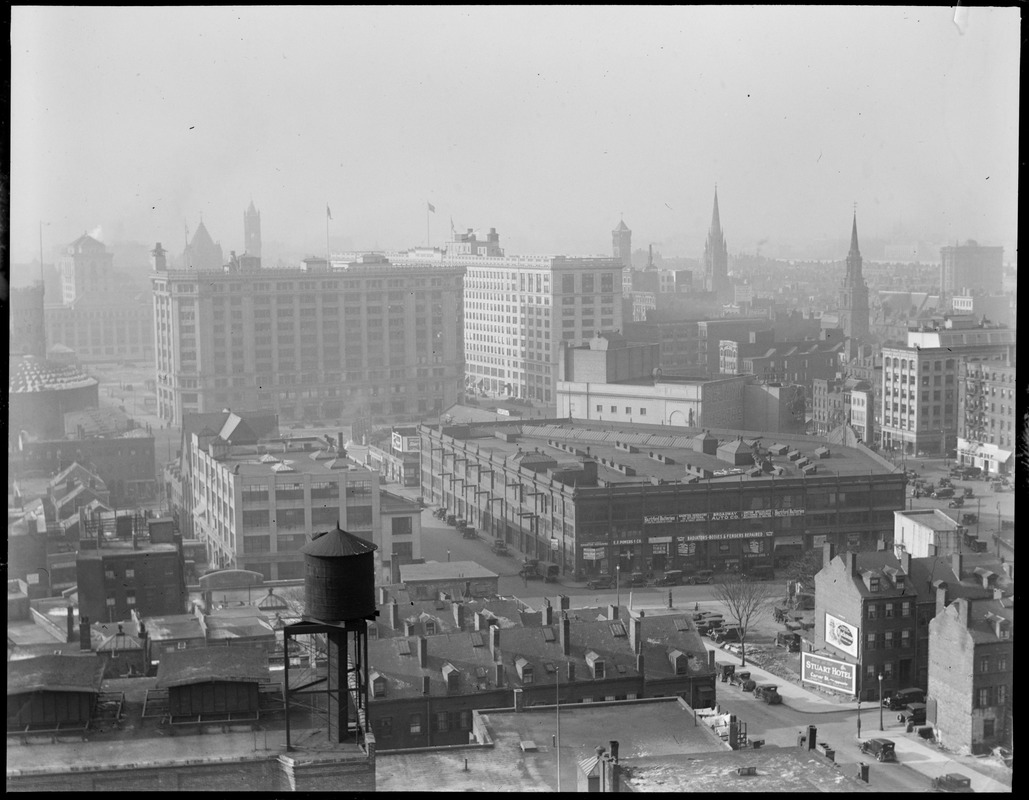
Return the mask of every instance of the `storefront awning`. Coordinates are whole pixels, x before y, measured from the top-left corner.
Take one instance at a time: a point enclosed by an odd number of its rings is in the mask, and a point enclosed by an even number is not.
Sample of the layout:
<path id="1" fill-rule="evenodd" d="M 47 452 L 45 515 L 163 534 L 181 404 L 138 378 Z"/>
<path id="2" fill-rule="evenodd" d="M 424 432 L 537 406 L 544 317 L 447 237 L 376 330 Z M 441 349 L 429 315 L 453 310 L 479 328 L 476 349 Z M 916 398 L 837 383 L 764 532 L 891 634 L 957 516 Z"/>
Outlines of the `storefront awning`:
<path id="1" fill-rule="evenodd" d="M 804 547 L 804 539 L 803 535 L 788 535 L 786 536 L 777 536 L 775 539 L 775 547 L 796 546 Z"/>

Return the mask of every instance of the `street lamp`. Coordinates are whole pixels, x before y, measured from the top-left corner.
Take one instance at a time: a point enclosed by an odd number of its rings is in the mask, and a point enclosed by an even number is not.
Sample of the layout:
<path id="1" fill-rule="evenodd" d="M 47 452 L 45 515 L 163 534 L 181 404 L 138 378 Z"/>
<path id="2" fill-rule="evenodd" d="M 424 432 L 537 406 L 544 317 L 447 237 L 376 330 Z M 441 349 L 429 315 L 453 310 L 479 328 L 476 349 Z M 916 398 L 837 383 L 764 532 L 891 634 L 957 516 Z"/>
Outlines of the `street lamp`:
<path id="1" fill-rule="evenodd" d="M 620 564 L 616 564 L 616 608 L 620 608 Z"/>
<path id="2" fill-rule="evenodd" d="M 860 741 L 861 737 L 861 700 L 859 694 L 857 702 L 857 737 Z"/>
<path id="3" fill-rule="evenodd" d="M 883 718 L 883 702 L 882 687 L 883 675 L 880 671 L 878 675 L 879 691 L 879 715 L 880 731 L 884 731 Z"/>

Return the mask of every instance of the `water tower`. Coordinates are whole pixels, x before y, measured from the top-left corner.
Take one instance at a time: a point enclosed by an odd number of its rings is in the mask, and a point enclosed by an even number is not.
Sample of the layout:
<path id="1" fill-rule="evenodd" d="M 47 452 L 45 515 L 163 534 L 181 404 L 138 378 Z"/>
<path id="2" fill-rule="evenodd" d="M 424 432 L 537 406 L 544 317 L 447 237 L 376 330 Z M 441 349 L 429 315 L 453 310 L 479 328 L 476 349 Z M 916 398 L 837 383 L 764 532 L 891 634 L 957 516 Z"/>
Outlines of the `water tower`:
<path id="1" fill-rule="evenodd" d="M 291 726 L 303 716 L 315 720 L 313 727 L 324 730 L 330 746 L 349 741 L 362 741 L 367 728 L 368 676 L 367 659 L 367 622 L 378 616 L 374 588 L 374 544 L 340 529 L 316 535 L 299 550 L 304 554 L 306 605 L 301 621 L 284 627 L 286 730 L 286 749 L 292 749 Z M 309 733 L 305 735 L 310 743 L 320 738 Z"/>

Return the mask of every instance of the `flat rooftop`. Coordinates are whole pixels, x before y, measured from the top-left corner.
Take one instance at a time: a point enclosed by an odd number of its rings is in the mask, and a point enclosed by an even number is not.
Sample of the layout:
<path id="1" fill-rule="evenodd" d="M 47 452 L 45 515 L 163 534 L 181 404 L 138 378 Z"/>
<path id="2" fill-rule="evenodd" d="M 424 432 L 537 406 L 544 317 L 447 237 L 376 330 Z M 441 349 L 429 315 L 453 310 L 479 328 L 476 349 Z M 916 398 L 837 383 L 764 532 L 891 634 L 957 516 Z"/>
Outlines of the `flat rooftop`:
<path id="1" fill-rule="evenodd" d="M 400 567 L 401 583 L 428 581 L 433 581 L 467 579 L 494 579 L 499 578 L 498 574 L 472 561 L 460 561 L 442 562 L 430 561 L 423 564 L 407 564 Z"/>
<path id="2" fill-rule="evenodd" d="M 769 472 L 752 478 L 745 473 L 754 466 L 738 467 L 717 457 L 693 450 L 693 440 L 705 431 L 695 429 L 601 423 L 596 426 L 583 421 L 528 420 L 512 424 L 486 421 L 469 424 L 469 436 L 461 441 L 476 445 L 480 456 L 494 456 L 499 459 L 538 453 L 553 458 L 560 465 L 572 466 L 588 455 L 597 461 L 598 478 L 608 484 L 647 483 L 652 478 L 668 481 L 686 480 L 685 464 L 716 472 L 711 482 L 733 480 L 770 482 L 773 478 Z M 766 449 L 779 445 L 786 448 L 784 455 L 771 455 L 771 462 L 780 470 L 777 479 L 804 477 L 801 469 L 786 454 L 795 450 L 818 466 L 813 477 L 900 473 L 898 469 L 869 450 L 828 443 L 824 438 L 774 433 L 768 434 L 711 429 L 709 434 L 719 440 L 719 446 L 741 440 L 748 449 L 754 444 Z M 604 461 L 631 468 L 635 475 L 629 475 L 605 465 Z M 519 433 L 512 442 L 504 441 L 496 435 L 504 431 Z M 828 447 L 828 458 L 819 458 L 815 451 Z M 617 447 L 618 443 L 635 447 L 636 453 Z M 651 454 L 671 459 L 671 464 L 657 460 Z M 564 445 L 567 449 L 553 446 L 552 441 Z"/>
<path id="3" fill-rule="evenodd" d="M 414 786 L 432 786 L 434 791 L 554 791 L 558 790 L 557 719 L 554 706 L 529 708 L 520 713 L 508 708 L 476 713 L 490 735 L 493 746 L 377 755 L 377 791 L 402 791 Z M 560 781 L 562 791 L 575 791 L 579 761 L 595 756 L 597 746 L 609 747 L 609 739 L 620 742 L 620 760 L 655 755 L 680 758 L 685 754 L 718 752 L 726 745 L 703 723 L 695 726 L 691 709 L 675 697 L 655 700 L 560 706 Z M 534 742 L 535 750 L 523 750 L 523 742 Z M 468 772 L 463 770 L 467 758 Z"/>
<path id="4" fill-rule="evenodd" d="M 951 532 L 961 527 L 958 522 L 941 510 L 936 508 L 930 509 L 899 511 L 894 512 L 897 516 L 909 519 L 914 523 L 928 527 L 935 531 Z"/>

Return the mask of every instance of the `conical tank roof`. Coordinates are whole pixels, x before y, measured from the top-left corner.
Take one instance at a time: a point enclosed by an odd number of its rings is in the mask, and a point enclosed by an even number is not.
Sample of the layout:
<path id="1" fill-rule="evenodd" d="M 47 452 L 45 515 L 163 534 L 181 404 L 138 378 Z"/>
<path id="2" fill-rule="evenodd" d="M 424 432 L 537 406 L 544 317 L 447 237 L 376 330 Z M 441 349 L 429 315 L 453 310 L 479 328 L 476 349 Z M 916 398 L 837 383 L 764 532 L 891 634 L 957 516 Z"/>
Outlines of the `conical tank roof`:
<path id="1" fill-rule="evenodd" d="M 321 558 L 333 558 L 355 556 L 373 552 L 377 549 L 377 545 L 340 529 L 338 525 L 335 529 L 319 535 L 311 541 L 301 547 L 300 552 L 306 555 Z"/>

